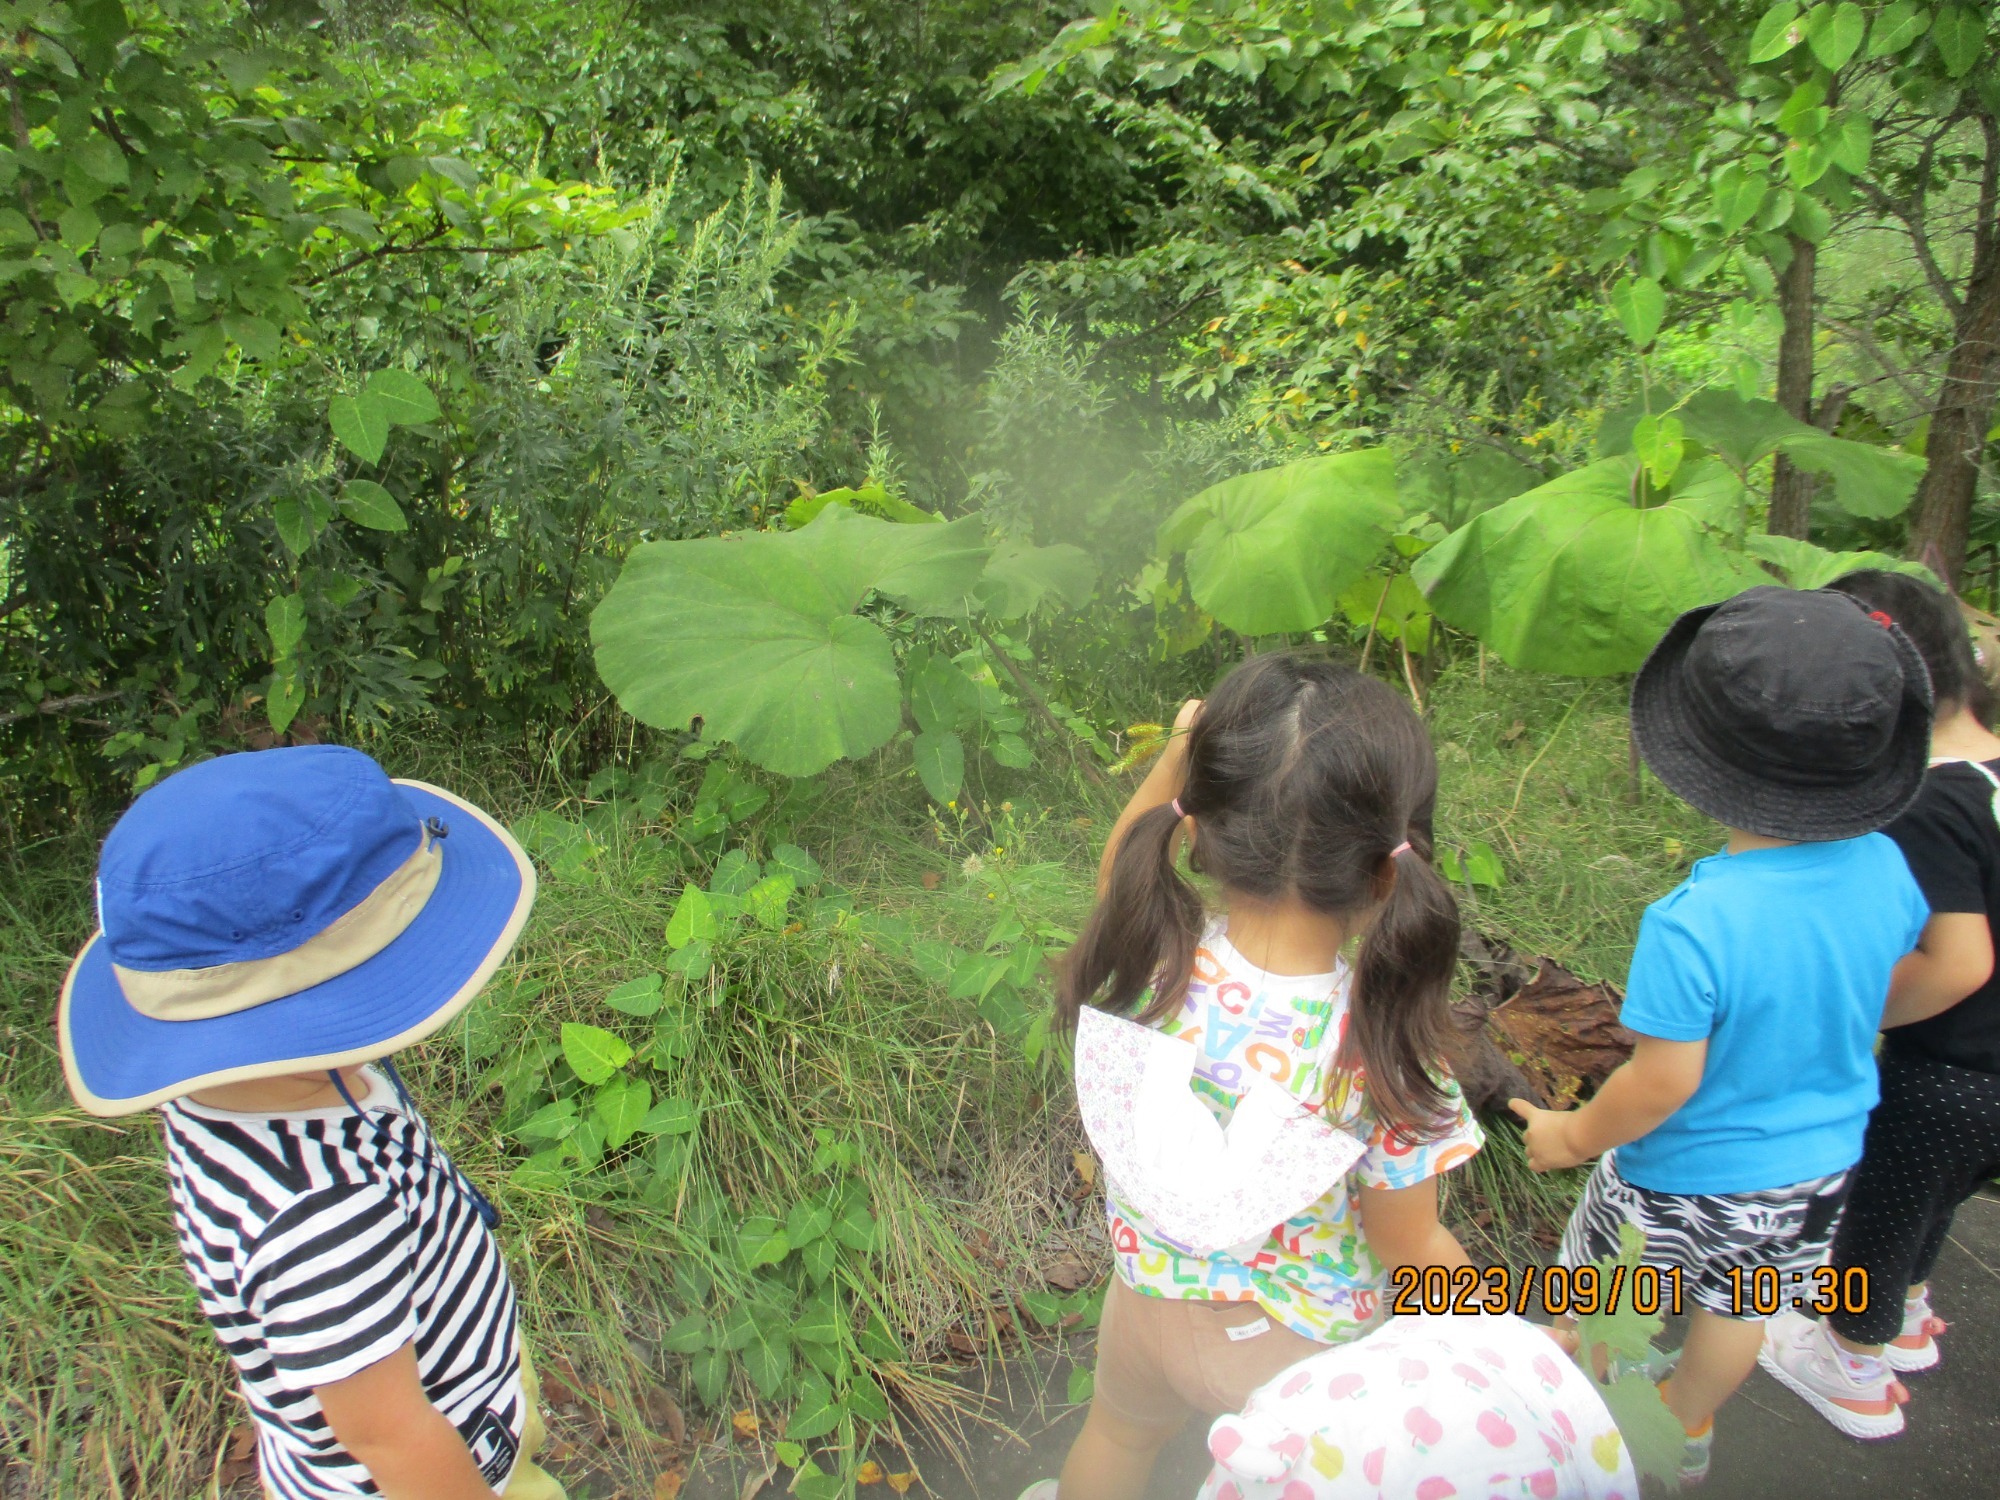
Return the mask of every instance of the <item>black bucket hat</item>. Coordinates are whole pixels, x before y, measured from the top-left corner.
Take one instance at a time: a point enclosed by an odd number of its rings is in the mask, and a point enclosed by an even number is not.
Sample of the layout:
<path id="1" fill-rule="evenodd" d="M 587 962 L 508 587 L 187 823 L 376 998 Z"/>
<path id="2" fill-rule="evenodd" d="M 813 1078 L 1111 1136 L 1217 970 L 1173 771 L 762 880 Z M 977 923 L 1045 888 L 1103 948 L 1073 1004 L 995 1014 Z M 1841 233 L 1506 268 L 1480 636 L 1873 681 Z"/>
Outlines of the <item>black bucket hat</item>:
<path id="1" fill-rule="evenodd" d="M 1916 648 L 1890 619 L 1842 593 L 1755 586 L 1723 604 L 1690 610 L 1675 621 L 1643 664 L 1632 687 L 1632 731 L 1639 753 L 1663 783 L 1697 809 L 1730 826 L 1766 836 L 1803 841 L 1830 841 L 1860 836 L 1890 822 L 1916 795 L 1926 769 L 1933 704 L 1928 673 Z"/>

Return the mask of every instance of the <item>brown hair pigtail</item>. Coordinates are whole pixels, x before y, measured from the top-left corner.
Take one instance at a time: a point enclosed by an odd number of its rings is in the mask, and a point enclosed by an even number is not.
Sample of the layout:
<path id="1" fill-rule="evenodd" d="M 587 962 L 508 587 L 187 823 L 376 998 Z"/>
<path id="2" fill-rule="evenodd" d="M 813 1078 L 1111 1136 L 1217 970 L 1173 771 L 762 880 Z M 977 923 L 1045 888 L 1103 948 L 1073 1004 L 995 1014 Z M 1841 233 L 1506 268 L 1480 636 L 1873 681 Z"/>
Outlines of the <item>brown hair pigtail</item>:
<path id="1" fill-rule="evenodd" d="M 1064 1030 L 1074 1027 L 1080 1009 L 1108 985 L 1100 1007 L 1115 1014 L 1125 1014 L 1148 985 L 1156 985 L 1154 999 L 1139 1019 L 1149 1023 L 1177 1009 L 1185 995 L 1203 922 L 1203 907 L 1197 891 L 1175 868 L 1175 839 L 1182 817 L 1168 804 L 1146 810 L 1129 826 L 1115 854 L 1105 889 L 1076 944 L 1063 959 L 1056 994 L 1056 1021 Z"/>
<path id="2" fill-rule="evenodd" d="M 1447 1094 L 1438 1077 L 1456 1040 L 1448 1002 L 1458 959 L 1460 917 L 1453 894 L 1429 863 L 1429 839 L 1416 832 L 1411 849 L 1393 858 L 1395 882 L 1362 937 L 1351 996 L 1349 1026 L 1342 1050 L 1342 1065 L 1365 1067 L 1367 1094 L 1376 1112 L 1400 1139 L 1410 1140 L 1434 1129 L 1447 1118 Z"/>

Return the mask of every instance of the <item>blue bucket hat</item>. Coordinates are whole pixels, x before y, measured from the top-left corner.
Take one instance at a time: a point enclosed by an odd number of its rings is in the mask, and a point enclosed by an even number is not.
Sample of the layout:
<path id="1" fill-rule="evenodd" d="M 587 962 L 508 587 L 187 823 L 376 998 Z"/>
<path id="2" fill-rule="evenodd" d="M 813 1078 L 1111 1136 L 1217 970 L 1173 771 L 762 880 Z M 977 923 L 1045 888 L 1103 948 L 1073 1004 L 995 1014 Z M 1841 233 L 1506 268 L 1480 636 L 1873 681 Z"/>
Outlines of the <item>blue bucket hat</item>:
<path id="1" fill-rule="evenodd" d="M 221 1083 L 346 1066 L 386 1056 L 435 1032 L 465 1008 L 511 951 L 536 894 L 533 868 L 518 844 L 485 811 L 432 785 L 392 779 L 366 754 L 338 746 L 310 746 L 227 755 L 175 774 L 143 794 L 114 826 L 101 853 L 97 886 L 99 929 L 72 964 L 61 994 L 58 1035 L 68 1084 L 80 1105 L 93 1114 L 119 1117 Z"/>

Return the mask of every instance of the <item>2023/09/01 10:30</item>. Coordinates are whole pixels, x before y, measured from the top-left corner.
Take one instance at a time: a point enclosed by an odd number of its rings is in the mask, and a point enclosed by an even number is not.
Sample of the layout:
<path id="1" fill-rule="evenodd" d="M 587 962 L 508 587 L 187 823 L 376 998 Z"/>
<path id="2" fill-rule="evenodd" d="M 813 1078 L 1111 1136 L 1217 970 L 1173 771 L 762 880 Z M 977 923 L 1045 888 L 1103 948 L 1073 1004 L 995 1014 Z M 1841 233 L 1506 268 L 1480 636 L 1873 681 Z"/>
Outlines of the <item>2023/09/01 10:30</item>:
<path id="1" fill-rule="evenodd" d="M 1391 1276 L 1389 1312 L 1398 1316 L 1451 1313 L 1464 1314 L 1512 1312 L 1521 1316 L 1537 1306 L 1555 1316 L 1609 1314 L 1628 1308 L 1644 1316 L 1682 1313 L 1682 1269 L 1676 1266 L 1622 1265 L 1609 1266 L 1551 1267 L 1396 1267 Z"/>

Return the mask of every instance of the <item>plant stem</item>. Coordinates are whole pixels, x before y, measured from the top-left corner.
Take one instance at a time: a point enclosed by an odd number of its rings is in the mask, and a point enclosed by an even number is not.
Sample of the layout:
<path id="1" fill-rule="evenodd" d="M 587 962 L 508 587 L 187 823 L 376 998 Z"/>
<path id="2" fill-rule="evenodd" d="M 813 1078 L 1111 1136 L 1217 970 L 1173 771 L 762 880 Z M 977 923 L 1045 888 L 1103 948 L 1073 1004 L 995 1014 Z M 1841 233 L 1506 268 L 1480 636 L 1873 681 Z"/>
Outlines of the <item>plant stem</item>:
<path id="1" fill-rule="evenodd" d="M 1093 750 L 1081 736 L 1057 719 L 1036 686 L 983 626 L 975 624 L 973 628 L 1008 674 L 1023 697 L 1045 723 L 1061 735 L 1067 735 L 1083 748 L 1084 756 L 1080 763 L 1086 775 L 1098 787 L 1109 787 L 1109 780 L 1095 763 Z"/>

